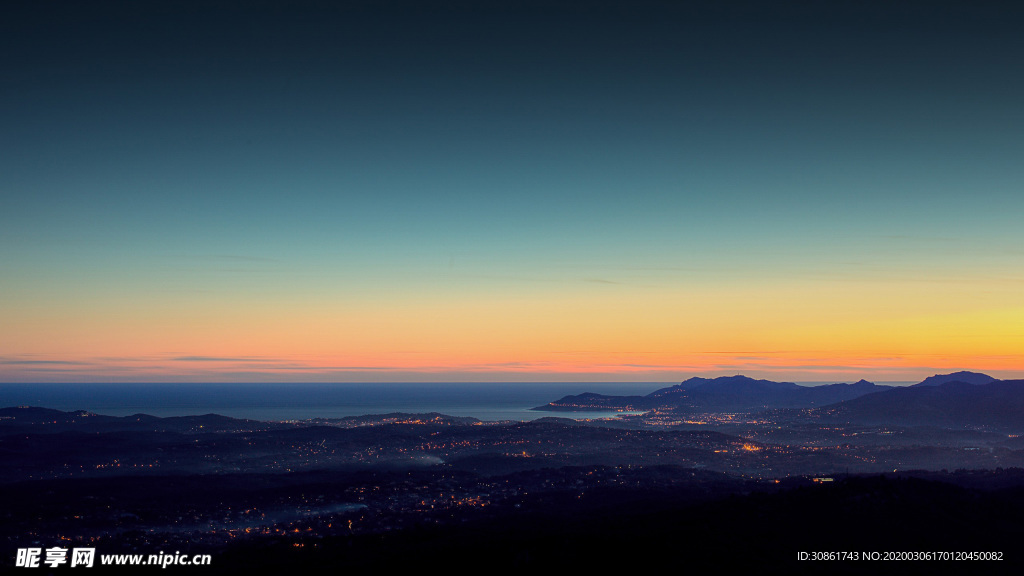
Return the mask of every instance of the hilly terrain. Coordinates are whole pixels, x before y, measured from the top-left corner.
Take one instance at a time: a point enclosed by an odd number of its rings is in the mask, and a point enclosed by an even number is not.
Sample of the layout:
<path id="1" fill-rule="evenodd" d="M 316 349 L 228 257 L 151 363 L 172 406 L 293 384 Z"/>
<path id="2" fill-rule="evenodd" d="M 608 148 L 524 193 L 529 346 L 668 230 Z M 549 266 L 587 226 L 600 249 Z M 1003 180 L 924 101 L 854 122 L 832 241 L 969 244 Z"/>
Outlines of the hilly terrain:
<path id="1" fill-rule="evenodd" d="M 835 384 L 820 386 L 803 386 L 790 382 L 777 382 L 755 379 L 740 375 L 710 379 L 695 377 L 673 386 L 657 390 L 645 396 L 617 396 L 588 393 L 566 396 L 542 406 L 535 407 L 534 410 L 561 411 L 616 410 L 629 411 L 653 410 L 700 413 L 705 412 L 747 412 L 781 408 L 804 408 L 827 405 L 890 389 L 893 387 L 879 385 L 863 380 L 850 384 Z"/>

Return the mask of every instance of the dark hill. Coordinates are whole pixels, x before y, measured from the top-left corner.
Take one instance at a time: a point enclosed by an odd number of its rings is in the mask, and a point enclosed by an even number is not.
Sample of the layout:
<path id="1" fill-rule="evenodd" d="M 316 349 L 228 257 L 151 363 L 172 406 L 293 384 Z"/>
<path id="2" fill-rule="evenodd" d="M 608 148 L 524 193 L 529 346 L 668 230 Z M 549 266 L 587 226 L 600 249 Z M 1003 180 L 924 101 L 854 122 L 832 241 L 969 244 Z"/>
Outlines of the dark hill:
<path id="1" fill-rule="evenodd" d="M 219 432 L 279 428 L 279 424 L 232 418 L 215 414 L 161 418 L 144 414 L 119 417 L 96 414 L 82 410 L 70 412 L 38 407 L 9 407 L 0 409 L 0 434 L 35 433 L 54 433 L 73 430 L 95 432 L 133 431 L 142 432 L 157 431 L 187 433 Z"/>
<path id="2" fill-rule="evenodd" d="M 835 384 L 823 386 L 801 386 L 791 382 L 778 382 L 755 379 L 740 375 L 710 379 L 695 377 L 673 386 L 661 389 L 644 396 L 611 396 L 589 393 L 567 396 L 543 406 L 533 408 L 538 410 L 578 411 L 595 410 L 671 410 L 683 412 L 740 412 L 779 408 L 802 408 L 826 405 L 890 389 L 862 380 L 853 384 Z"/>
<path id="3" fill-rule="evenodd" d="M 988 384 L 997 380 L 989 375 L 981 373 L 966 371 L 961 371 L 944 375 L 938 374 L 927 378 L 923 381 L 914 385 L 915 387 L 938 386 L 950 382 L 960 382 L 977 385 Z"/>
<path id="4" fill-rule="evenodd" d="M 936 385 L 915 386 L 890 390 L 853 399 L 823 408 L 829 417 L 860 424 L 882 424 L 908 426 L 923 425 L 949 427 L 990 427 L 1013 430 L 1024 430 L 1024 380 L 996 381 L 986 384 L 973 384 L 957 381 Z"/>

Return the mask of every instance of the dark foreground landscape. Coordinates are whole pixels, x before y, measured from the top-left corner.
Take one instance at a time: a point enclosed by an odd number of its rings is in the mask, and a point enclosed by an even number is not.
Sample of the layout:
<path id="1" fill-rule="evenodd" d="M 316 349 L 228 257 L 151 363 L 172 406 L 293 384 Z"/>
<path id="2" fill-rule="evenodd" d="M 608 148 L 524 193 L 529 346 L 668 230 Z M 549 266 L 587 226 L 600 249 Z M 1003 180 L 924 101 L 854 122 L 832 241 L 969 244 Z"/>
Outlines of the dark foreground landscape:
<path id="1" fill-rule="evenodd" d="M 694 379 L 640 398 L 586 395 L 551 401 L 556 408 L 643 410 L 643 415 L 594 421 L 545 418 L 531 422 L 485 422 L 436 414 L 394 414 L 294 422 L 259 422 L 212 415 L 166 418 L 141 415 L 118 417 L 26 407 L 0 409 L 0 511 L 5 570 L 38 573 L 71 571 L 70 550 L 94 547 L 99 571 L 102 554 L 209 556 L 209 566 L 167 566 L 181 572 L 252 573 L 259 569 L 369 572 L 387 568 L 440 568 L 453 572 L 548 570 L 740 570 L 769 573 L 994 572 L 1018 570 L 1024 563 L 1020 543 L 1024 501 L 1024 381 L 1000 381 L 972 373 L 956 373 L 901 389 L 864 383 L 813 389 L 746 378 Z M 47 549 L 68 549 L 68 563 L 47 566 Z M 32 547 L 40 550 L 38 568 L 18 567 Z M 123 566 L 123 571 L 153 571 L 157 566 Z"/>

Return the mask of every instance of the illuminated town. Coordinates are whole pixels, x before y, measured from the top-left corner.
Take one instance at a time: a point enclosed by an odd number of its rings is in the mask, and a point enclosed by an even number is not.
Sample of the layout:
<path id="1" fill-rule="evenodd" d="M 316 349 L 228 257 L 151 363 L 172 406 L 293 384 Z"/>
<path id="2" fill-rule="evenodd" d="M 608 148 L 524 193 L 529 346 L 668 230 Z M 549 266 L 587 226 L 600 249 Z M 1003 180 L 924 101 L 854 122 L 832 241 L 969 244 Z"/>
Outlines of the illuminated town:
<path id="1" fill-rule="evenodd" d="M 876 478 L 892 478 L 898 490 L 911 489 L 911 481 L 983 491 L 968 498 L 995 498 L 994 486 L 1024 486 L 1024 430 L 1020 421 L 989 417 L 989 424 L 974 423 L 959 408 L 943 416 L 928 408 L 931 425 L 912 424 L 914 403 L 901 408 L 899 420 L 867 423 L 855 408 L 865 397 L 819 407 L 716 411 L 665 405 L 644 410 L 626 404 L 617 418 L 587 418 L 587 409 L 606 409 L 616 398 L 578 407 L 581 418 L 543 417 L 533 421 L 488 421 L 437 414 L 395 414 L 272 422 L 234 419 L 216 415 L 164 418 L 145 416 L 117 417 L 25 407 L 0 409 L 0 443 L 7 465 L 0 472 L 6 518 L 3 536 L 10 543 L 63 543 L 121 549 L 195 547 L 230 554 L 267 542 L 290 549 L 316 548 L 390 535 L 402 541 L 425 530 L 460 530 L 506 522 L 556 513 L 563 520 L 604 510 L 617 518 L 638 503 L 690 510 L 737 498 L 791 498 L 813 487 L 826 497 L 844 498 L 847 490 L 861 491 Z M 995 381 L 969 389 L 980 406 L 991 393 L 1012 409 L 1021 383 Z M 930 398 L 966 389 L 957 382 L 935 388 L 881 390 L 880 395 L 910 394 Z M 721 390 L 738 380 L 722 379 L 715 383 Z M 664 402 L 663 391 L 650 395 Z"/>

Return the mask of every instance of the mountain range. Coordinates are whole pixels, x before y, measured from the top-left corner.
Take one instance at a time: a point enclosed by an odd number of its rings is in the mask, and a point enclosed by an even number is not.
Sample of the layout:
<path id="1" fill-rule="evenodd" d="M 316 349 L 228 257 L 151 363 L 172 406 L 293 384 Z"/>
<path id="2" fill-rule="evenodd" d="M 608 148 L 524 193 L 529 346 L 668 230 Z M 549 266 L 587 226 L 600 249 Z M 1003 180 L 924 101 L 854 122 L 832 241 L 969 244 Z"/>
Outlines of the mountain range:
<path id="1" fill-rule="evenodd" d="M 648 410 L 691 412 L 747 412 L 781 408 L 802 408 L 827 405 L 890 389 L 891 386 L 877 385 L 864 380 L 851 384 L 835 384 L 820 386 L 803 386 L 790 382 L 777 382 L 766 380 L 758 380 L 741 375 L 710 379 L 698 377 L 691 378 L 677 385 L 657 390 L 645 396 L 616 396 L 588 393 L 567 396 L 534 409 L 556 411 L 621 410 L 635 411 Z"/>
<path id="2" fill-rule="evenodd" d="M 1024 431 L 1024 380 L 993 380 L 984 384 L 975 384 L 953 379 L 939 384 L 919 384 L 914 386 L 897 388 L 882 393 L 866 395 L 819 409 L 825 420 L 870 425 L 927 426 L 948 427 L 995 428 Z"/>
<path id="3" fill-rule="evenodd" d="M 835 384 L 820 386 L 801 386 L 794 383 L 759 380 L 740 375 L 710 379 L 694 377 L 673 386 L 657 390 L 645 396 L 611 396 L 588 393 L 568 396 L 534 409 L 553 411 L 586 411 L 590 410 L 657 411 L 661 413 L 762 412 L 769 411 L 802 410 L 818 419 L 852 424 L 957 427 L 993 427 L 1024 430 L 1024 380 L 999 380 L 982 373 L 962 371 L 950 374 L 932 376 L 912 386 L 884 386 L 861 380 L 852 384 Z"/>

